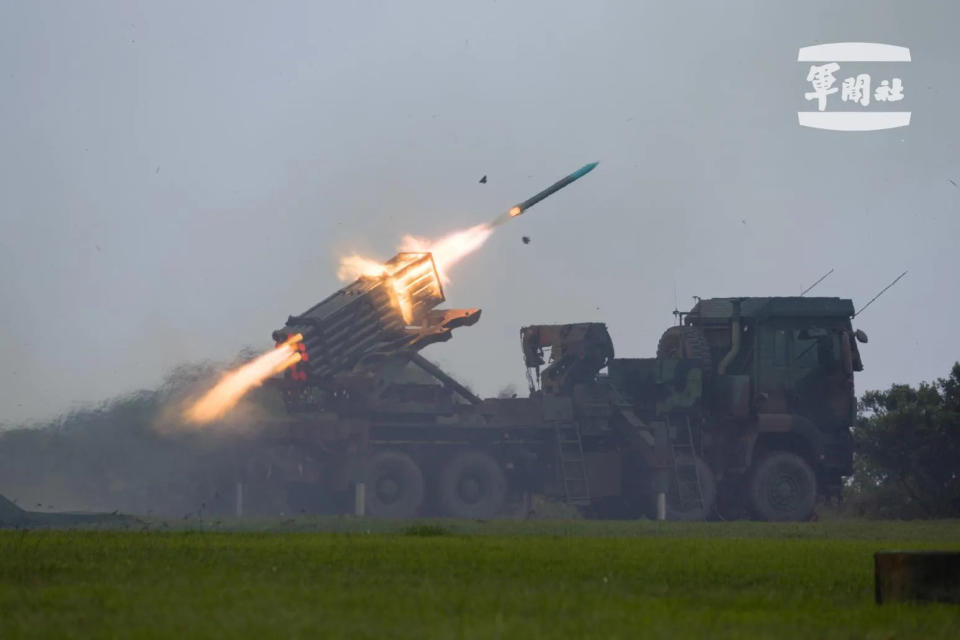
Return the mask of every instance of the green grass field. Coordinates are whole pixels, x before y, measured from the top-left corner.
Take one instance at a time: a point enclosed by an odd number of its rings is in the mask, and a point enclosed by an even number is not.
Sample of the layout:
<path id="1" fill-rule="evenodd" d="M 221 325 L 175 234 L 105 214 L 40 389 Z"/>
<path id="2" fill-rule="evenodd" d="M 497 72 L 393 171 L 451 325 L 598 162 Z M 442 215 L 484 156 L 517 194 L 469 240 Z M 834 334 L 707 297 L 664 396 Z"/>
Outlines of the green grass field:
<path id="1" fill-rule="evenodd" d="M 872 553 L 882 549 L 960 549 L 960 522 L 898 523 L 843 521 L 781 525 L 754 523 L 615 523 L 575 521 L 423 522 L 382 522 L 344 518 L 194 524 L 176 531 L 156 522 L 145 531 L 0 531 L 0 637 L 405 637 L 416 638 L 579 637 L 630 638 L 649 637 L 960 638 L 960 605 L 874 605 Z"/>

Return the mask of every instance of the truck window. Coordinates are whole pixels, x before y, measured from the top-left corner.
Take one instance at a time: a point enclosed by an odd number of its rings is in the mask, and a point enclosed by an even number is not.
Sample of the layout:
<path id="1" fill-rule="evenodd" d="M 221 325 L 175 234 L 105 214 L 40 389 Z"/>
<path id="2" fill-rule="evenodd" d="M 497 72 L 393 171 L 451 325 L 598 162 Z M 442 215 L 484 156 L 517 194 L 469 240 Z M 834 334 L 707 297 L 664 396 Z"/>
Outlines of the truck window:
<path id="1" fill-rule="evenodd" d="M 784 367 L 788 365 L 787 350 L 787 332 L 783 329 L 778 329 L 774 331 L 773 352 L 773 365 L 779 367 Z"/>
<path id="2" fill-rule="evenodd" d="M 813 369 L 817 368 L 819 359 L 818 338 L 808 336 L 806 330 L 793 330 L 793 367 L 799 369 Z"/>

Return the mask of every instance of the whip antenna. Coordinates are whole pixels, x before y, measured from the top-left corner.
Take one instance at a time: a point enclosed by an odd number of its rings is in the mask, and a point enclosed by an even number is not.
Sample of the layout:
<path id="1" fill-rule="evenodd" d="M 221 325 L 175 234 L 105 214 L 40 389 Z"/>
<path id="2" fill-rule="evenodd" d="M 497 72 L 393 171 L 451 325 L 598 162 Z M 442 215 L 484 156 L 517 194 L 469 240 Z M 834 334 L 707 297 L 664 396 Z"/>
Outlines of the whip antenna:
<path id="1" fill-rule="evenodd" d="M 815 282 L 803 291 L 800 295 L 802 297 L 811 290 L 824 280 L 834 272 L 834 268 L 832 268 Z"/>
<path id="2" fill-rule="evenodd" d="M 885 287 L 865 304 L 865 305 L 855 312 L 853 317 L 855 317 L 864 311 L 868 307 L 885 292 L 893 286 L 903 277 L 907 274 L 907 270 L 903 272 L 889 284 Z"/>

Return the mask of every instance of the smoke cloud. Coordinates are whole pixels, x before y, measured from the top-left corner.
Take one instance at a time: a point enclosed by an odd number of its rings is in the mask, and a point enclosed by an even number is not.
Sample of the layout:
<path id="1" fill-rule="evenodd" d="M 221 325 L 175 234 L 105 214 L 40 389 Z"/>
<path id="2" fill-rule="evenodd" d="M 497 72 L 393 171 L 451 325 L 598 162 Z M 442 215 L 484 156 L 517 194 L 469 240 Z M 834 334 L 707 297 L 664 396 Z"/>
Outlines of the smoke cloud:
<path id="1" fill-rule="evenodd" d="M 45 423 L 28 425 L 0 432 L 0 482 L 4 495 L 30 510 L 114 511 L 143 515 L 199 517 L 233 513 L 235 483 L 253 473 L 265 473 L 264 452 L 253 447 L 253 437 L 283 408 L 268 388 L 253 388 L 227 416 L 199 431 L 183 421 L 183 408 L 188 399 L 196 397 L 223 377 L 223 372 L 251 361 L 253 354 L 246 352 L 224 367 L 208 363 L 182 365 L 169 373 L 160 387 L 122 396 L 93 407 L 76 410 Z"/>

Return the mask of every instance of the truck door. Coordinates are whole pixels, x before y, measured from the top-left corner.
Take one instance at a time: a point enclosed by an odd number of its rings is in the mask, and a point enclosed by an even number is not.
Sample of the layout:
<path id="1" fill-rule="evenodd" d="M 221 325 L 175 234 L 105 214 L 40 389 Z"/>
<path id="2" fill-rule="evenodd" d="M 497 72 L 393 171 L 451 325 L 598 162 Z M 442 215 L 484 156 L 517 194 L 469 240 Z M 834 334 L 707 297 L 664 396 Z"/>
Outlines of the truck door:
<path id="1" fill-rule="evenodd" d="M 852 374 L 849 364 L 845 365 L 842 340 L 849 340 L 849 336 L 841 331 L 816 327 L 792 328 L 790 349 L 791 363 L 791 412 L 808 417 L 822 427 L 837 425 L 847 426 L 851 416 L 853 399 Z"/>
<path id="2" fill-rule="evenodd" d="M 789 402 L 790 373 L 788 347 L 789 341 L 789 328 L 776 322 L 768 322 L 760 325 L 757 334 L 757 340 L 755 352 L 755 377 L 754 375 L 756 409 L 758 413 L 790 413 Z"/>

